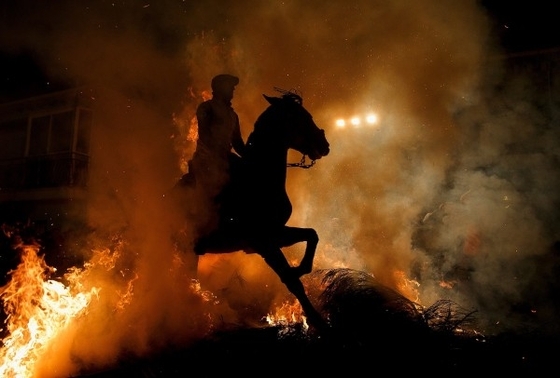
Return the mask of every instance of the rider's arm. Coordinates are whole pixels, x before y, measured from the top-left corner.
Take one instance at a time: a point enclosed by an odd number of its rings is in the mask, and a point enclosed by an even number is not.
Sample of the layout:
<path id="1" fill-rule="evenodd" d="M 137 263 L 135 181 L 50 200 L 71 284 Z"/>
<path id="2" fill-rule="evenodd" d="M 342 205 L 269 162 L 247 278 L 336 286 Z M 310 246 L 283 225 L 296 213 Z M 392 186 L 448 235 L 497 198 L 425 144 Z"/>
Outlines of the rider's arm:
<path id="1" fill-rule="evenodd" d="M 232 146 L 235 152 L 241 156 L 243 156 L 243 155 L 245 151 L 245 144 L 242 138 L 239 121 L 237 114 L 235 115 L 236 119 L 232 136 Z"/>

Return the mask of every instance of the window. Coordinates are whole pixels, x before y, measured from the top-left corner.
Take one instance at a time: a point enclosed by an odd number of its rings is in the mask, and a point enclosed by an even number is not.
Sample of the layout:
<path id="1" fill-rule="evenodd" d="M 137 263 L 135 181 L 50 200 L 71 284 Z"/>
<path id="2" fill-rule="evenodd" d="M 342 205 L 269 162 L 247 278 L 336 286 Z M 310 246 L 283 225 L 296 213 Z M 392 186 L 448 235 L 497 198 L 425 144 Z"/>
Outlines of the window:
<path id="1" fill-rule="evenodd" d="M 73 112 L 64 112 L 66 113 L 53 114 L 51 120 L 51 139 L 48 151 L 50 153 L 67 152 L 72 151 L 73 137 Z"/>
<path id="2" fill-rule="evenodd" d="M 50 116 L 45 116 L 41 117 L 33 118 L 31 121 L 30 139 L 29 144 L 28 156 L 38 156 L 45 155 L 48 151 L 49 136 L 50 122 Z"/>
<path id="3" fill-rule="evenodd" d="M 40 156 L 52 153 L 67 152 L 72 152 L 73 136 L 73 111 L 60 113 L 32 118 L 31 123 L 31 127 L 29 139 L 29 147 L 28 156 Z"/>
<path id="4" fill-rule="evenodd" d="M 93 119 L 92 115 L 92 111 L 84 109 L 79 109 L 78 126 L 77 135 L 76 152 L 85 154 L 89 154 L 90 144 L 90 137 Z"/>
<path id="5" fill-rule="evenodd" d="M 19 119 L 0 123 L 0 139 L 2 141 L 2 148 L 0 148 L 0 159 L 6 159 L 23 158 L 25 151 L 27 125 L 27 119 Z"/>

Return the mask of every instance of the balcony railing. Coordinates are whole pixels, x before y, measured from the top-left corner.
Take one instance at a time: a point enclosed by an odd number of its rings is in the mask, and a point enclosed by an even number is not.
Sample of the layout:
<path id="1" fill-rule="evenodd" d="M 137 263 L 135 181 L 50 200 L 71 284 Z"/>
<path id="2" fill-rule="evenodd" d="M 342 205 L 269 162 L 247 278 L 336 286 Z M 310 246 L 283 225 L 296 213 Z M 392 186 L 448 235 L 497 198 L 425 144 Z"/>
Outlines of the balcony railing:
<path id="1" fill-rule="evenodd" d="M 89 156 L 73 152 L 65 152 L 40 156 L 0 161 L 0 188 L 4 189 L 15 190 L 60 187 L 86 187 L 88 176 Z"/>

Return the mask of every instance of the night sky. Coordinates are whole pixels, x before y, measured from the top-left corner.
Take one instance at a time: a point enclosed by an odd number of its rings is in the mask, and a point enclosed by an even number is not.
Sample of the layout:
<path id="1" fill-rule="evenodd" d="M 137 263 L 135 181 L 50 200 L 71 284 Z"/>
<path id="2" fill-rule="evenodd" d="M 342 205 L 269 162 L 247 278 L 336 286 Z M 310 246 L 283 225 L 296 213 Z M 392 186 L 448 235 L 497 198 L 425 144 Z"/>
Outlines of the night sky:
<path id="1" fill-rule="evenodd" d="M 17 36 L 28 30 L 31 34 L 43 28 L 47 31 L 56 27 L 56 17 L 57 7 L 62 13 L 66 1 L 57 1 L 55 6 L 46 5 L 39 1 L 22 0 L 5 0 L 0 5 L 1 32 L 0 41 L 0 65 L 2 85 L 0 89 L 0 101 L 4 102 L 14 99 L 57 90 L 80 84 L 72 75 L 67 76 L 64 68 L 58 67 L 58 72 L 54 72 L 41 66 L 40 62 L 44 53 L 22 41 L 20 46 L 17 41 L 23 40 Z M 491 38 L 496 38 L 499 45 L 508 53 L 554 48 L 560 46 L 560 32 L 556 17 L 555 6 L 546 0 L 532 1 L 482 0 L 480 3 L 491 19 L 493 31 Z M 213 29 L 212 23 L 192 26 L 188 16 L 190 6 L 178 1 L 171 7 L 176 9 L 176 25 L 169 28 L 162 27 L 158 30 L 157 24 L 162 13 L 160 7 L 167 7 L 168 3 L 151 4 L 147 1 L 126 1 L 116 2 L 97 0 L 99 1 L 86 1 L 81 4 L 84 8 L 117 9 L 121 12 L 137 12 L 140 8 L 150 10 L 141 18 L 148 24 L 153 24 L 151 29 L 148 25 L 147 33 L 154 31 L 160 34 L 159 39 L 167 38 L 177 43 L 188 34 L 197 32 L 196 28 L 205 29 Z M 216 14 L 227 14 L 229 9 L 235 7 L 235 2 L 225 1 L 217 1 L 215 6 L 209 5 Z M 87 11 L 71 17 L 84 17 L 84 24 L 89 23 Z M 119 17 L 108 12 L 103 23 Z M 186 24 L 180 25 L 183 20 Z"/>
<path id="2" fill-rule="evenodd" d="M 551 2 L 543 1 L 537 1 L 533 2 L 525 1 L 516 2 L 496 0 L 487 0 L 481 2 L 488 11 L 493 20 L 500 40 L 500 44 L 509 52 L 518 52 L 530 50 L 538 50 L 558 47 L 560 40 L 560 31 L 555 15 L 554 6 Z"/>

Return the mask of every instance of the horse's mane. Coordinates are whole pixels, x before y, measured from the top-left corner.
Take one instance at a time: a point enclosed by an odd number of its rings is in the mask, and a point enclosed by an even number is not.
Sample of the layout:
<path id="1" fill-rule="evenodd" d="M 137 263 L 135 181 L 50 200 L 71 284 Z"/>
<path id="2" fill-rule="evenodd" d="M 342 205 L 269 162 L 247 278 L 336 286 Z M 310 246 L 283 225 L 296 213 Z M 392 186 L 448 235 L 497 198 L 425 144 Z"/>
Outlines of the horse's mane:
<path id="1" fill-rule="evenodd" d="M 282 99 L 289 99 L 301 105 L 303 104 L 303 99 L 301 94 L 302 93 L 297 90 L 292 88 L 293 89 L 288 90 L 282 89 L 278 87 L 274 87 L 274 90 L 282 94 Z"/>
<path id="2" fill-rule="evenodd" d="M 296 89 L 285 90 L 274 86 L 274 90 L 281 93 L 281 97 L 275 97 L 263 95 L 270 105 L 257 119 L 255 123 L 255 130 L 260 129 L 262 124 L 266 124 L 272 121 L 277 121 L 282 118 L 277 116 L 286 110 L 285 106 L 295 105 L 296 104 L 302 107 L 303 99 Z"/>

